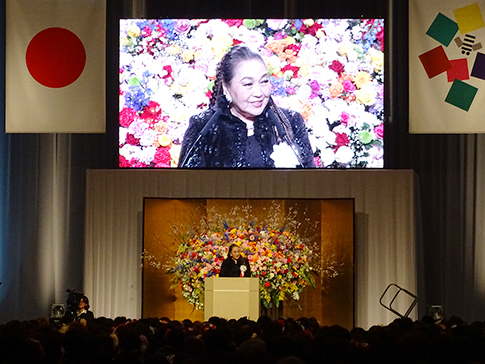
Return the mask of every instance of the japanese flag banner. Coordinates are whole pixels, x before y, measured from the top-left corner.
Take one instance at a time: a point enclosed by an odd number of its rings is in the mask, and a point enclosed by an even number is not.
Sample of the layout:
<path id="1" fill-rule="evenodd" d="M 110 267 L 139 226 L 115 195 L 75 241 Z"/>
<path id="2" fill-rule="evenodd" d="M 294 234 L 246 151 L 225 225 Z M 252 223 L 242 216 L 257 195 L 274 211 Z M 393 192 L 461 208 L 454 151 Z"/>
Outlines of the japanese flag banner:
<path id="1" fill-rule="evenodd" d="M 463 0 L 409 0 L 409 133 L 485 133 L 484 109 L 485 101 L 485 1 Z"/>
<path id="2" fill-rule="evenodd" d="M 104 133 L 106 128 L 105 77 L 106 0 L 7 0 L 6 7 L 6 133 Z"/>

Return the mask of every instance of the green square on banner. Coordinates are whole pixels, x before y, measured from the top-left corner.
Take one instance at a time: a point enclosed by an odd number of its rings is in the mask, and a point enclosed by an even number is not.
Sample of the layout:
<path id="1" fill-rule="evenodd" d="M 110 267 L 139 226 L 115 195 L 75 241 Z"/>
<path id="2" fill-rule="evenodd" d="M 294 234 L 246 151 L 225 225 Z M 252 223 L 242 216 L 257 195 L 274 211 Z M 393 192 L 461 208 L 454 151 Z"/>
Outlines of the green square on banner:
<path id="1" fill-rule="evenodd" d="M 440 13 L 439 12 L 435 19 L 427 31 L 426 34 L 445 46 L 448 46 L 453 39 L 459 28 L 457 23 L 451 19 Z"/>
<path id="2" fill-rule="evenodd" d="M 453 82 L 451 87 L 445 100 L 445 102 L 449 103 L 463 110 L 468 111 L 473 101 L 478 90 L 477 88 L 457 79 L 456 78 Z"/>

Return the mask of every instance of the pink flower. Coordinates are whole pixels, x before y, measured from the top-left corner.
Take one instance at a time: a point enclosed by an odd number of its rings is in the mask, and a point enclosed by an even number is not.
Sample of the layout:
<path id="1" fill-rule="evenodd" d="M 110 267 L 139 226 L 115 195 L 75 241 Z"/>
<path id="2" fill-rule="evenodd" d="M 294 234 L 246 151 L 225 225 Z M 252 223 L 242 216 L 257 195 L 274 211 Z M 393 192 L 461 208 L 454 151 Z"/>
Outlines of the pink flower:
<path id="1" fill-rule="evenodd" d="M 127 128 L 134 120 L 136 116 L 136 111 L 130 108 L 123 108 L 120 112 L 119 116 L 119 120 L 120 126 Z"/>
<path id="2" fill-rule="evenodd" d="M 177 32 L 181 34 L 186 33 L 190 30 L 191 26 L 189 21 L 185 19 L 180 19 L 176 21 L 175 25 L 175 29 Z"/>
<path id="3" fill-rule="evenodd" d="M 349 80 L 345 80 L 343 83 L 343 87 L 345 92 L 351 92 L 355 91 L 356 88 L 354 84 Z"/>
<path id="4" fill-rule="evenodd" d="M 343 125 L 347 126 L 350 116 L 350 114 L 344 111 L 342 111 L 341 115 L 340 120 Z"/>
<path id="5" fill-rule="evenodd" d="M 119 158 L 119 167 L 122 168 L 126 168 L 130 167 L 130 163 L 126 160 L 126 158 L 120 155 Z"/>
<path id="6" fill-rule="evenodd" d="M 319 83 L 317 82 L 319 81 L 313 80 L 310 84 L 312 91 L 316 92 L 319 91 L 320 87 Z"/>
<path id="7" fill-rule="evenodd" d="M 154 160 L 153 160 L 156 165 L 156 167 L 170 167 L 170 159 L 171 161 L 170 152 L 170 148 L 168 147 L 158 147 L 155 153 Z"/>
<path id="8" fill-rule="evenodd" d="M 243 24 L 243 20 L 241 19 L 224 19 L 226 20 L 222 20 L 231 27 L 239 27 Z"/>
<path id="9" fill-rule="evenodd" d="M 384 127 L 382 123 L 380 125 L 374 128 L 374 131 L 376 135 L 379 139 L 383 139 L 384 133 Z"/>
<path id="10" fill-rule="evenodd" d="M 314 162 L 317 168 L 319 168 L 323 167 L 323 163 L 321 161 L 320 157 L 316 156 L 318 157 L 314 157 Z"/>
<path id="11" fill-rule="evenodd" d="M 150 27 L 149 26 L 145 26 L 145 28 L 141 30 L 141 33 L 142 37 L 150 37 L 152 33 L 152 31 Z"/>

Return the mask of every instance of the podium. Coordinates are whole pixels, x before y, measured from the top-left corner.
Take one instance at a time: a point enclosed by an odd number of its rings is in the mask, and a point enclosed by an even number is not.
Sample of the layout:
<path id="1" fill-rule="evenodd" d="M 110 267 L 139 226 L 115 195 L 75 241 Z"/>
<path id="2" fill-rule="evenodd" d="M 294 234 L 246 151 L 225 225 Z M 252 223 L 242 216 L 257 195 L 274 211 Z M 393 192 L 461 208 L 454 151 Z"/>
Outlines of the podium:
<path id="1" fill-rule="evenodd" d="M 257 320 L 259 317 L 259 308 L 260 304 L 259 291 L 259 278 L 209 277 L 205 279 L 204 318 L 206 322 L 210 317 L 215 316 L 227 319 L 238 319 L 245 316 L 252 320 Z"/>

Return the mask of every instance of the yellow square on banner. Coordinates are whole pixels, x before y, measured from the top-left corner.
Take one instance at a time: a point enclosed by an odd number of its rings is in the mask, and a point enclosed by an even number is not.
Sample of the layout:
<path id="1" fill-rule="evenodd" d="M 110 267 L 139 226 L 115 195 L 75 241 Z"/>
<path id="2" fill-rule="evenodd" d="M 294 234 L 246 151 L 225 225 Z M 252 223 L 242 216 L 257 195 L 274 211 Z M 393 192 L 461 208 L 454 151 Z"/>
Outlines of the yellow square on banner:
<path id="1" fill-rule="evenodd" d="M 483 27 L 485 27 L 485 23 L 482 16 L 478 3 L 475 3 L 470 5 L 454 10 L 455 19 L 459 27 L 459 29 L 462 34 L 466 34 L 474 31 Z"/>

